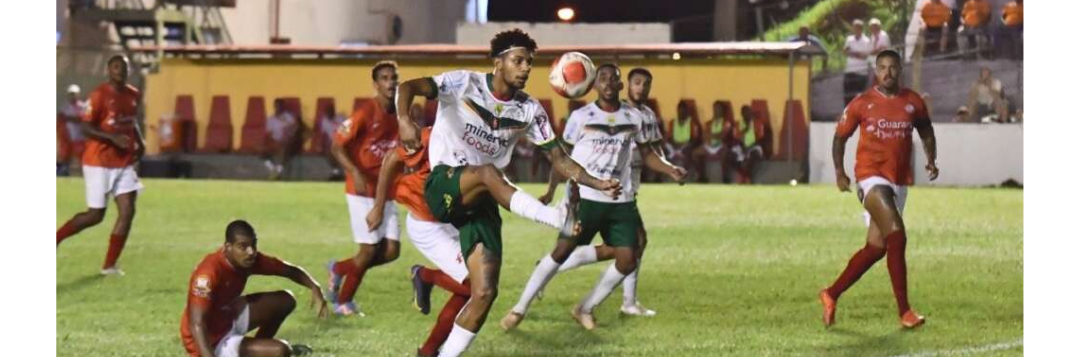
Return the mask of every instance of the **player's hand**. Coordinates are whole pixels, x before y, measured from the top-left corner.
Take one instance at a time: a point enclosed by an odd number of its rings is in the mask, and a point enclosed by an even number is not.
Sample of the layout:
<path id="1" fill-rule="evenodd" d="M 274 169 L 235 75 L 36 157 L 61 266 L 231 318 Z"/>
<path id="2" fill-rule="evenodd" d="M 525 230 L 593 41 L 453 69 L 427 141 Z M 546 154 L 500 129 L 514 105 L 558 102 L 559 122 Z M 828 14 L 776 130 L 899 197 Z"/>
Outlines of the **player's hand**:
<path id="1" fill-rule="evenodd" d="M 121 149 L 126 150 L 130 149 L 132 143 L 130 138 L 124 135 L 116 134 L 109 136 L 109 140 L 115 145 Z"/>
<path id="2" fill-rule="evenodd" d="M 383 220 L 383 205 L 379 204 L 375 204 L 373 208 L 369 212 L 366 218 L 366 222 L 369 228 L 369 232 L 375 232 L 381 224 Z"/>
<path id="3" fill-rule="evenodd" d="M 362 193 L 366 192 L 366 185 L 367 187 L 366 179 L 363 174 L 362 174 L 357 170 L 352 172 L 353 182 L 353 187 L 354 191 L 358 193 Z"/>
<path id="4" fill-rule="evenodd" d="M 554 194 L 555 194 L 555 190 L 548 190 L 545 194 L 539 197 L 538 200 L 545 205 L 546 205 L 550 204 L 553 200 Z"/>
<path id="5" fill-rule="evenodd" d="M 622 192 L 622 188 L 621 184 L 618 179 L 606 179 L 604 180 L 598 180 L 593 188 L 603 192 L 610 197 L 616 199 L 620 196 Z"/>
<path id="6" fill-rule="evenodd" d="M 419 129 L 413 120 L 406 115 L 408 114 L 399 115 L 399 134 L 401 142 L 407 154 L 411 154 L 420 148 L 421 144 L 420 140 Z"/>
<path id="7" fill-rule="evenodd" d="M 312 293 L 311 308 L 317 308 L 317 317 L 320 319 L 326 319 L 329 315 L 329 311 L 324 297 L 320 288 L 312 289 Z"/>
<path id="8" fill-rule="evenodd" d="M 934 181 L 939 175 L 939 170 L 935 163 L 932 162 L 927 164 L 925 168 L 927 172 L 930 181 Z"/>
<path id="9" fill-rule="evenodd" d="M 681 185 L 685 185 L 685 180 L 688 174 L 686 170 L 679 166 L 675 166 L 669 174 L 670 177 Z"/>
<path id="10" fill-rule="evenodd" d="M 850 192 L 851 181 L 844 171 L 836 171 L 836 183 L 841 192 Z"/>

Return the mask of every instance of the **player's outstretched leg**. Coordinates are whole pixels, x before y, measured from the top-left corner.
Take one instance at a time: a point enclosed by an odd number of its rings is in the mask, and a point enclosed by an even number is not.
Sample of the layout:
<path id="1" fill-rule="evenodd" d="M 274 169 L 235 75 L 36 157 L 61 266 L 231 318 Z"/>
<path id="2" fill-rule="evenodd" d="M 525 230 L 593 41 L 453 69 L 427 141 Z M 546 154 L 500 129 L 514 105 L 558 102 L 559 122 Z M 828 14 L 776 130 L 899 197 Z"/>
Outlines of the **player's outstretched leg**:
<path id="1" fill-rule="evenodd" d="M 587 330 L 593 330 L 596 326 L 595 318 L 592 313 L 594 308 L 600 304 L 614 289 L 619 284 L 623 281 L 625 277 L 637 268 L 637 263 L 636 259 L 637 253 L 635 247 L 615 247 L 615 258 L 616 262 L 607 268 L 602 274 L 600 279 L 594 289 L 571 311 L 572 317 L 576 320 Z"/>
<path id="2" fill-rule="evenodd" d="M 479 241 L 474 246 L 467 259 L 466 264 L 469 270 L 469 279 L 471 283 L 471 297 L 459 315 L 442 349 L 440 356 L 457 357 L 467 349 L 485 321 L 492 305 L 498 294 L 498 282 L 501 266 L 501 258 Z"/>
<path id="3" fill-rule="evenodd" d="M 465 170 L 462 174 L 460 180 L 460 187 L 463 206 L 470 206 L 485 194 L 490 194 L 500 206 L 520 216 L 556 229 L 562 229 L 565 225 L 566 212 L 558 208 L 546 206 L 534 197 L 515 186 L 507 179 L 502 171 L 491 164 L 479 166 L 467 166 L 461 169 Z"/>
<path id="4" fill-rule="evenodd" d="M 902 326 L 906 328 L 915 328 L 925 323 L 925 318 L 910 308 L 908 300 L 907 287 L 906 250 L 906 231 L 902 218 L 895 201 L 896 194 L 890 186 L 878 185 L 871 189 L 864 200 L 864 205 L 874 221 L 884 234 L 884 240 L 888 270 Z"/>
<path id="5" fill-rule="evenodd" d="M 286 341 L 274 338 L 280 327 L 288 316 L 296 308 L 296 299 L 290 291 L 275 291 L 277 292 L 258 293 L 245 296 L 244 298 L 248 312 L 248 331 L 259 329 L 254 337 L 245 337 L 239 345 L 239 356 L 266 357 L 285 357 L 303 354 L 311 350 L 305 346 L 292 346 Z"/>
<path id="6" fill-rule="evenodd" d="M 454 325 L 457 316 L 471 296 L 470 284 L 467 278 L 464 282 L 459 283 L 450 276 L 440 270 L 431 269 L 417 265 L 412 268 L 414 281 L 419 280 L 422 284 L 438 286 L 452 293 L 450 297 L 438 315 L 437 321 L 423 345 L 418 349 L 417 356 L 436 356 L 440 347 L 446 342 Z"/>
<path id="7" fill-rule="evenodd" d="M 819 299 L 823 305 L 823 321 L 826 327 L 830 326 L 835 323 L 835 314 L 837 301 L 844 292 L 860 279 L 863 274 L 871 268 L 874 264 L 885 256 L 884 238 L 875 222 L 871 219 L 867 234 L 865 246 L 856 252 L 849 261 L 846 267 L 832 285 L 818 293 Z"/>
<path id="8" fill-rule="evenodd" d="M 535 267 L 517 303 L 500 322 L 500 326 L 505 330 L 511 330 L 517 327 L 524 318 L 532 301 L 546 285 L 559 272 L 559 266 L 571 256 L 577 246 L 576 237 L 560 237 L 552 253 L 544 256 Z"/>
<path id="9" fill-rule="evenodd" d="M 105 208 L 88 208 L 87 210 L 76 214 L 57 230 L 56 235 L 56 243 L 57 248 L 61 242 L 87 228 L 92 227 L 98 224 L 103 220 L 106 210 Z"/>
<path id="10" fill-rule="evenodd" d="M 117 264 L 125 245 L 130 231 L 135 214 L 135 207 L 137 196 L 137 191 L 119 195 L 115 199 L 118 210 L 118 216 L 109 240 L 109 247 L 102 267 L 101 274 L 106 275 L 123 275 Z"/>

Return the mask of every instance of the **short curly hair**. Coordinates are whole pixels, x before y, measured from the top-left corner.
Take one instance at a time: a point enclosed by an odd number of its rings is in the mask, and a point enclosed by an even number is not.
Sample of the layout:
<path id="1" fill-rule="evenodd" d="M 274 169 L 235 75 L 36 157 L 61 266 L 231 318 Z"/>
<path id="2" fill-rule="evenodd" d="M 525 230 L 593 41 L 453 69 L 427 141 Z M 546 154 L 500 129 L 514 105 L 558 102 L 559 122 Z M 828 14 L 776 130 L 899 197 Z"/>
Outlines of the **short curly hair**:
<path id="1" fill-rule="evenodd" d="M 376 63 L 371 70 L 371 74 L 372 80 L 377 80 L 377 75 L 380 70 L 384 68 L 391 68 L 397 71 L 398 67 L 397 62 L 390 60 L 384 60 Z"/>
<path id="2" fill-rule="evenodd" d="M 502 55 L 505 51 L 514 47 L 523 47 L 530 52 L 535 52 L 537 48 L 536 42 L 525 32 L 518 28 L 508 30 L 497 33 L 490 42 L 490 51 L 489 56 L 492 58 Z"/>

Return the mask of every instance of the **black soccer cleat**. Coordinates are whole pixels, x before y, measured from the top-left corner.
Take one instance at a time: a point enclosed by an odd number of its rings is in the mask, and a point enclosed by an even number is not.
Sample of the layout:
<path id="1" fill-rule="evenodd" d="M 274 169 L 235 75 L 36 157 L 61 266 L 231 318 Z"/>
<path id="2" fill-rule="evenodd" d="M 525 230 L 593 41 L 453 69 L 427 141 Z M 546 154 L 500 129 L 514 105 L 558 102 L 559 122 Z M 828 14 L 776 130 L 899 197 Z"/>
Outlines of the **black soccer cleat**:
<path id="1" fill-rule="evenodd" d="M 430 313 L 431 304 L 430 299 L 431 295 L 432 285 L 422 281 L 420 277 L 419 272 L 422 267 L 421 265 L 414 265 L 411 269 L 411 275 L 414 294 L 414 305 L 422 314 L 426 315 Z"/>

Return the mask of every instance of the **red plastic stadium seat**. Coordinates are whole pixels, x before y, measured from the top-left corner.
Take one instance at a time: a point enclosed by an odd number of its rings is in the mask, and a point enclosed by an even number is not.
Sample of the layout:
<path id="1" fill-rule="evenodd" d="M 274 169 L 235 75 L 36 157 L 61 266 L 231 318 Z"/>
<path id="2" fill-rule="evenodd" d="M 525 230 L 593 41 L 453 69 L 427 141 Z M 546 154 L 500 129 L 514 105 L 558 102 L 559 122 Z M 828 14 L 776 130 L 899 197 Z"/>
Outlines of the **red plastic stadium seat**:
<path id="1" fill-rule="evenodd" d="M 174 111 L 176 115 L 176 119 L 180 121 L 180 148 L 182 152 L 195 152 L 197 147 L 197 131 L 196 124 L 195 107 L 192 95 L 182 95 L 177 97 Z"/>
<path id="2" fill-rule="evenodd" d="M 322 118 L 326 116 L 335 103 L 333 97 L 318 97 L 316 104 L 316 110 L 314 120 L 312 127 L 312 138 L 311 143 L 306 152 L 310 154 L 324 154 L 325 152 L 326 138 L 322 134 L 323 130 L 322 125 Z M 333 115 L 336 113 L 329 113 L 329 115 Z"/>
<path id="3" fill-rule="evenodd" d="M 213 96 L 210 112 L 209 120 L 206 132 L 206 141 L 201 151 L 207 153 L 228 153 L 232 151 L 233 147 L 233 128 L 231 118 L 230 100 L 228 96 L 223 95 Z"/>
<path id="4" fill-rule="evenodd" d="M 250 154 L 259 154 L 263 152 L 265 148 L 266 130 L 266 114 L 265 99 L 261 96 L 251 96 L 248 101 L 244 124 L 241 130 L 241 140 L 240 147 L 237 151 L 241 153 Z"/>
<path id="5" fill-rule="evenodd" d="M 780 147 L 778 155 L 780 159 L 802 160 L 806 157 L 808 149 L 808 126 L 801 101 L 797 100 L 792 100 L 787 102 L 785 109 L 785 118 L 789 118 L 784 121 L 780 135 Z M 792 153 L 790 157 L 788 155 L 789 146 Z M 789 140 L 789 131 L 791 139 Z"/>
<path id="6" fill-rule="evenodd" d="M 751 108 L 754 113 L 756 121 L 762 121 L 767 135 L 769 136 L 770 141 L 776 137 L 773 134 L 771 115 L 768 108 L 768 101 L 761 99 L 755 99 L 751 101 Z M 773 158 L 773 145 L 764 145 L 763 148 L 765 158 Z"/>

